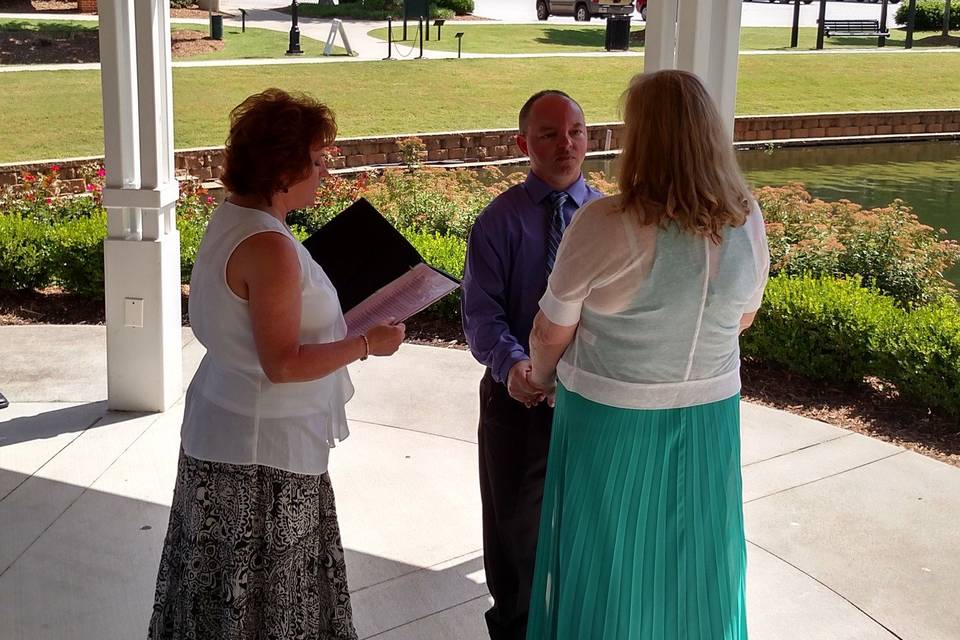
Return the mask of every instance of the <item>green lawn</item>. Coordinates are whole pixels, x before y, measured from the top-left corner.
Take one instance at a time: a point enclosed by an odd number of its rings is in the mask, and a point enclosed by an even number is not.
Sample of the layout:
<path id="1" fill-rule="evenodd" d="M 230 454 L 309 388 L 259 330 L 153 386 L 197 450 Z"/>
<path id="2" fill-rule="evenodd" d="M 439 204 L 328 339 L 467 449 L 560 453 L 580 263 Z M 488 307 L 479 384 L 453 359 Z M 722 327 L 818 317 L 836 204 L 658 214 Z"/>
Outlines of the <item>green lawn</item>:
<path id="1" fill-rule="evenodd" d="M 178 59 L 193 60 L 243 59 L 260 58 L 284 58 L 289 45 L 289 34 L 284 32 L 248 27 L 245 33 L 241 32 L 240 27 L 224 26 L 223 32 L 225 45 L 222 50 Z M 321 57 L 326 43 L 301 35 L 300 44 L 305 56 Z M 208 33 L 208 24 L 187 24 L 175 23 L 170 26 L 173 31 L 186 29 Z M 334 47 L 334 55 L 346 55 L 346 51 L 341 47 Z"/>
<path id="2" fill-rule="evenodd" d="M 96 32 L 98 28 L 98 22 L 85 20 L 55 19 L 34 20 L 15 18 L 1 18 L 0 23 L 0 31 L 6 32 L 27 31 L 43 36 L 54 33 L 89 32 Z"/>
<path id="3" fill-rule="evenodd" d="M 581 101 L 590 122 L 618 120 L 618 99 L 630 76 L 642 69 L 642 59 L 617 57 L 605 59 L 552 58 L 520 59 L 427 60 L 413 63 L 371 62 L 340 64 L 173 69 L 176 148 L 223 144 L 229 111 L 247 95 L 270 86 L 309 92 L 330 103 L 338 115 L 341 136 L 351 136 L 515 126 L 516 112 L 529 94 L 547 87 L 563 89 Z M 886 55 L 849 55 L 743 56 L 740 61 L 738 113 L 755 114 L 896 109 L 955 108 L 960 102 L 960 83 L 930 81 L 930 68 L 943 78 L 960 78 L 960 55 L 950 53 L 894 54 Z M 0 73 L 0 162 L 103 154 L 99 71 L 60 71 Z"/>
<path id="4" fill-rule="evenodd" d="M 463 51 L 471 53 L 518 53 L 583 52 L 603 50 L 605 40 L 605 28 L 601 23 L 594 26 L 557 24 L 529 25 L 472 25 L 468 23 L 446 24 L 441 31 L 441 39 L 436 41 L 436 28 L 431 28 L 431 41 L 424 41 L 424 48 L 448 51 L 457 51 L 456 32 L 463 32 Z M 791 31 L 790 27 L 744 27 L 741 31 L 740 50 L 789 50 Z M 825 38 L 825 47 L 876 47 L 876 38 L 855 37 Z M 915 47 L 948 46 L 940 44 L 939 32 L 916 32 Z M 816 27 L 800 28 L 798 48 L 814 50 L 816 42 Z M 902 48 L 906 34 L 895 30 L 887 41 L 887 46 Z M 404 52 L 415 43 L 416 25 L 408 29 L 409 41 L 398 43 Z M 379 28 L 368 32 L 373 37 L 387 40 L 387 28 Z M 402 37 L 402 26 L 393 28 L 395 41 Z M 954 37 L 951 46 L 956 46 L 960 38 Z M 633 27 L 634 34 L 643 29 L 637 25 Z M 634 45 L 630 48 L 643 48 Z"/>
<path id="5" fill-rule="evenodd" d="M 224 26 L 224 48 L 219 51 L 175 59 L 197 60 L 272 58 L 284 57 L 288 46 L 288 33 L 256 28 L 249 28 L 242 34 L 240 28 Z M 94 22 L 48 20 L 40 21 L 0 19 L 0 38 L 31 33 L 52 41 L 52 46 L 57 46 L 61 43 L 69 43 L 71 38 L 90 37 L 98 31 L 98 25 Z M 301 36 L 301 48 L 306 56 L 321 56 L 325 43 L 311 38 Z M 192 30 L 209 33 L 209 26 L 205 23 L 190 24 L 174 23 L 170 26 L 173 31 L 184 30 Z M 340 47 L 336 47 L 334 53 L 338 55 L 346 55 L 346 51 Z"/>

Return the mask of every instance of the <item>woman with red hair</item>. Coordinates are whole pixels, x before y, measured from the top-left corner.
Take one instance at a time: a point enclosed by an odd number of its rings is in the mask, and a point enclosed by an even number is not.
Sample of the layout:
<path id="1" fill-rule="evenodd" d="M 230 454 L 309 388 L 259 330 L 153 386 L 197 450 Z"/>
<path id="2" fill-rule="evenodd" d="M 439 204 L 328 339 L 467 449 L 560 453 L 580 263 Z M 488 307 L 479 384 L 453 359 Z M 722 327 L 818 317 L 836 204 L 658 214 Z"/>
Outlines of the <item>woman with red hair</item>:
<path id="1" fill-rule="evenodd" d="M 370 355 L 392 355 L 404 338 L 404 325 L 383 324 L 362 335 L 348 336 L 336 290 L 284 222 L 291 210 L 313 206 L 318 183 L 327 175 L 323 155 L 337 134 L 333 112 L 311 97 L 270 89 L 247 99 L 232 111 L 223 182 L 231 194 L 212 216 L 199 249 L 192 275 L 189 306 L 192 331 L 207 351 L 186 393 L 180 456 L 169 525 L 161 558 L 149 637 L 156 639 L 355 639 L 343 550 L 327 466 L 330 448 L 349 435 L 344 406 L 354 392 L 345 366 Z"/>

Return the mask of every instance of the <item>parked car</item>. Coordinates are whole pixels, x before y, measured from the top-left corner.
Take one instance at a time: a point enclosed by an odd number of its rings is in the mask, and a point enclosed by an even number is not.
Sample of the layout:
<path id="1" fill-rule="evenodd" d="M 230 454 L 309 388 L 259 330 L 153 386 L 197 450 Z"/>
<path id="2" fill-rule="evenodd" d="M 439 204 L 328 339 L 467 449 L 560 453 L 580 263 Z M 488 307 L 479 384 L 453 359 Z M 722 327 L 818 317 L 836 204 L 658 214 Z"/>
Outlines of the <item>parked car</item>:
<path id="1" fill-rule="evenodd" d="M 560 16 L 573 16 L 578 21 L 588 21 L 593 17 L 605 17 L 613 15 L 624 15 L 629 16 L 633 14 L 634 8 L 633 0 L 536 0 L 536 7 L 538 20 L 547 20 L 551 15 Z"/>

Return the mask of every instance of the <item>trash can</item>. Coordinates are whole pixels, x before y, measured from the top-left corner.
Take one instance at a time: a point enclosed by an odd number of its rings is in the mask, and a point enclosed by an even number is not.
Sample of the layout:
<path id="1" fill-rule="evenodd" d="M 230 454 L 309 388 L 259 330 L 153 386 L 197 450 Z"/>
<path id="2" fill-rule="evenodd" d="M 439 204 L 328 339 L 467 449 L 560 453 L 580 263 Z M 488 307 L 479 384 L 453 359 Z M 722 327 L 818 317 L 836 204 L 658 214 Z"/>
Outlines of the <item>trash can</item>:
<path id="1" fill-rule="evenodd" d="M 210 38 L 216 40 L 223 40 L 223 16 L 216 14 L 210 14 Z"/>
<path id="2" fill-rule="evenodd" d="M 630 15 L 616 15 L 607 17 L 606 25 L 605 44 L 606 51 L 617 50 L 625 51 L 629 49 L 631 17 Z"/>

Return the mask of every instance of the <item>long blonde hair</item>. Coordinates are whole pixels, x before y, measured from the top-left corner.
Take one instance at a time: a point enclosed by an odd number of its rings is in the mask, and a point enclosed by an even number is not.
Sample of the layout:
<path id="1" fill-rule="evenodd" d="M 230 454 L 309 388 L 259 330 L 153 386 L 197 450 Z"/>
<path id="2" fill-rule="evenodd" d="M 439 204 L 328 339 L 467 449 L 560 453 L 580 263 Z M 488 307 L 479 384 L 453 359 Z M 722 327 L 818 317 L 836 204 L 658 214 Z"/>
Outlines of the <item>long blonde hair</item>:
<path id="1" fill-rule="evenodd" d="M 719 244 L 723 227 L 743 225 L 749 212 L 750 193 L 736 162 L 732 145 L 725 132 L 716 106 L 699 79 L 691 73 L 674 69 L 635 75 L 621 99 L 625 125 L 625 134 L 619 168 L 619 182 L 624 210 L 636 212 L 644 223 L 665 227 L 671 220 L 686 232 L 707 236 Z"/>

